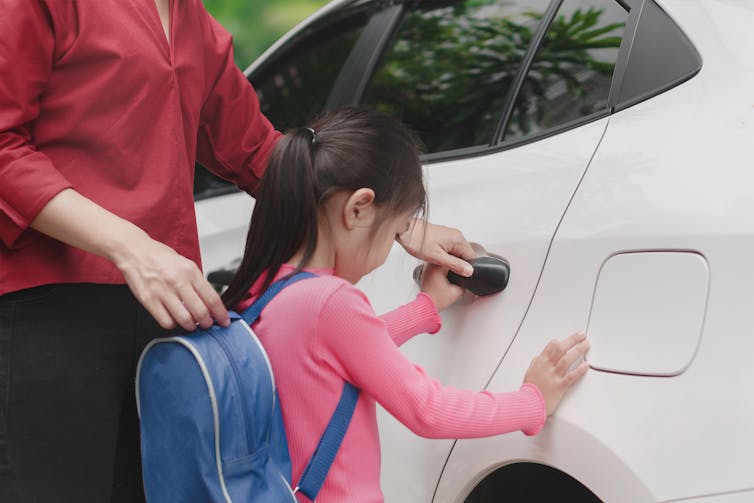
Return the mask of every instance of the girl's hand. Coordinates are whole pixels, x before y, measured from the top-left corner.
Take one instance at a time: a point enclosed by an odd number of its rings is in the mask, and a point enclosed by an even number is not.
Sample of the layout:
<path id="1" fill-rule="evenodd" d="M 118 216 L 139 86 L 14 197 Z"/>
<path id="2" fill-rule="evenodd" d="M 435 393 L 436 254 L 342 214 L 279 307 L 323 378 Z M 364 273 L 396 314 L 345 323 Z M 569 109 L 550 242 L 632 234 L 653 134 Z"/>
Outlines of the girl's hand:
<path id="1" fill-rule="evenodd" d="M 421 283 L 421 290 L 432 298 L 439 312 L 451 305 L 463 295 L 464 289 L 449 282 L 447 278 L 448 268 L 426 263 L 425 263 L 422 270 Z"/>
<path id="2" fill-rule="evenodd" d="M 408 231 L 399 236 L 398 241 L 406 250 L 411 255 L 422 260 L 436 264 L 449 269 L 462 276 L 467 277 L 473 275 L 473 267 L 466 261 L 476 258 L 476 253 L 460 231 L 456 229 L 432 224 L 420 219 L 415 219 Z"/>
<path id="3" fill-rule="evenodd" d="M 536 385 L 544 397 L 548 417 L 552 414 L 557 408 L 566 391 L 588 371 L 589 364 L 585 361 L 573 369 L 570 368 L 578 359 L 584 356 L 590 346 L 584 333 L 579 332 L 561 341 L 553 340 L 548 344 L 540 355 L 534 358 L 525 376 L 523 381 Z"/>

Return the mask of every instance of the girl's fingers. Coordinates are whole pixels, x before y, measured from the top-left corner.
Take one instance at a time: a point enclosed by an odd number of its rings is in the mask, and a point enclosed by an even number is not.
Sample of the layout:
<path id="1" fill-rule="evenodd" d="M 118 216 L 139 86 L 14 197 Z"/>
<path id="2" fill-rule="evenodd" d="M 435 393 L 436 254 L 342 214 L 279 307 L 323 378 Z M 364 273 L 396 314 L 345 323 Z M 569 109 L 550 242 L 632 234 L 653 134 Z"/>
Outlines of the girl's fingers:
<path id="1" fill-rule="evenodd" d="M 584 356 L 590 347 L 590 343 L 586 340 L 583 340 L 569 349 L 561 358 L 556 367 L 556 372 L 560 375 L 565 375 L 576 361 Z"/>
<path id="2" fill-rule="evenodd" d="M 455 273 L 464 277 L 470 277 L 473 273 L 473 266 L 468 262 L 455 256 L 446 253 L 438 258 L 438 262 L 451 270 Z M 440 262 L 444 260 L 445 263 Z"/>
<path id="3" fill-rule="evenodd" d="M 590 367 L 588 362 L 584 361 L 575 369 L 567 374 L 564 378 L 566 386 L 570 386 L 583 377 L 586 373 Z"/>

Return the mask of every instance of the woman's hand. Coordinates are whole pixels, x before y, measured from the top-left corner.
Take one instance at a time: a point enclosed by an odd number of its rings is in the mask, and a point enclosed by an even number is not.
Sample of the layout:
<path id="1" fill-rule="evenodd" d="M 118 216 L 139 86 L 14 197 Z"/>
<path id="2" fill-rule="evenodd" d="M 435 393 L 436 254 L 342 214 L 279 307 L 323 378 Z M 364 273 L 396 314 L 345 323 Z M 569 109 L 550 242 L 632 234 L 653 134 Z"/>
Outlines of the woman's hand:
<path id="1" fill-rule="evenodd" d="M 439 312 L 451 305 L 462 296 L 464 292 L 463 288 L 453 284 L 448 281 L 447 276 L 448 268 L 438 266 L 433 264 L 425 263 L 422 270 L 421 281 L 421 290 L 432 298 Z"/>
<path id="2" fill-rule="evenodd" d="M 139 301 L 164 329 L 170 329 L 178 325 L 187 330 L 194 330 L 197 325 L 206 328 L 212 325 L 214 319 L 226 327 L 230 322 L 228 314 L 219 296 L 203 276 L 196 264 L 180 255 L 171 248 L 154 240 L 145 232 L 133 224 L 115 215 L 71 189 L 66 189 L 51 199 L 32 222 L 31 226 L 38 231 L 65 243 L 108 259 L 122 272 L 131 290 Z"/>
<path id="3" fill-rule="evenodd" d="M 572 365 L 586 353 L 590 346 L 584 333 L 576 333 L 561 341 L 553 340 L 548 344 L 540 355 L 534 358 L 524 378 L 524 382 L 532 383 L 537 386 L 544 398 L 548 417 L 552 414 L 557 408 L 566 391 L 588 371 L 589 364 L 585 361 L 571 370 Z"/>
<path id="4" fill-rule="evenodd" d="M 468 277 L 473 274 L 473 268 L 467 261 L 476 257 L 476 253 L 460 231 L 456 229 L 432 224 L 420 219 L 415 219 L 408 231 L 399 236 L 398 242 L 405 248 L 408 253 L 422 260 L 445 267 L 462 276 Z"/>
<path id="5" fill-rule="evenodd" d="M 170 329 L 178 325 L 189 331 L 194 330 L 197 325 L 207 329 L 216 320 L 226 327 L 229 323 L 228 314 L 218 294 L 206 280 L 195 263 L 180 255 L 171 248 L 150 238 L 145 233 L 138 242 L 122 250 L 113 257 L 115 264 L 123 274 L 130 288 L 138 300 L 152 315 L 163 328 Z"/>

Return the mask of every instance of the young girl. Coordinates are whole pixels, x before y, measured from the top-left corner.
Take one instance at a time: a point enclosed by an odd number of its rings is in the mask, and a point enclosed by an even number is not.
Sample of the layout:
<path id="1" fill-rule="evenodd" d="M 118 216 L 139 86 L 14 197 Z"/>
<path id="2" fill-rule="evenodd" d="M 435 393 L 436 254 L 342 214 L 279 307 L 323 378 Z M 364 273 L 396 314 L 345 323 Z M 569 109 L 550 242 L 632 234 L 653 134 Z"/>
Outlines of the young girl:
<path id="1" fill-rule="evenodd" d="M 375 315 L 366 296 L 354 284 L 385 261 L 394 241 L 408 230 L 414 217 L 425 210 L 426 198 L 415 139 L 400 122 L 376 111 L 346 108 L 316 121 L 311 127 L 292 130 L 276 145 L 259 191 L 242 265 L 224 296 L 225 305 L 244 311 L 273 281 L 305 269 L 318 275 L 286 287 L 266 308 L 254 328 L 269 355 L 278 386 L 293 465 L 293 481 L 299 480 L 339 399 L 346 380 L 361 390 L 351 424 L 318 498 L 317 502 L 378 502 L 384 500 L 379 486 L 380 452 L 375 406 L 379 403 L 417 435 L 434 438 L 474 438 L 520 430 L 529 435 L 537 434 L 567 388 L 588 370 L 586 362 L 568 371 L 589 347 L 582 333 L 549 345 L 531 364 L 520 390 L 508 393 L 472 392 L 442 386 L 405 358 L 397 347 L 418 333 L 436 333 L 442 324 L 438 312 L 453 303 L 463 291 L 446 280 L 446 269 L 425 265 L 421 292 L 412 302 L 382 316 Z"/>

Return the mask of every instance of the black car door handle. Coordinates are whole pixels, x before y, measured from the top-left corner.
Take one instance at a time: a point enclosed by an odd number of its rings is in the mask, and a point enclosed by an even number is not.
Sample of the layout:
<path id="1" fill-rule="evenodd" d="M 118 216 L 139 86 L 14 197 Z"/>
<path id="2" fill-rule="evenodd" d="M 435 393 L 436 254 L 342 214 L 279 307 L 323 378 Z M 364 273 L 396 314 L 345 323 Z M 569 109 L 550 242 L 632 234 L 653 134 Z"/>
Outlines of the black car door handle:
<path id="1" fill-rule="evenodd" d="M 474 271 L 471 277 L 464 277 L 450 271 L 447 276 L 449 281 L 465 289 L 478 296 L 485 296 L 501 292 L 506 288 L 510 277 L 510 267 L 508 263 L 500 258 L 489 256 L 483 256 L 467 261 L 473 266 Z M 421 278 L 422 264 L 414 270 L 414 279 L 419 283 Z"/>
<path id="2" fill-rule="evenodd" d="M 464 288 L 477 296 L 484 296 L 494 294 L 503 291 L 506 287 L 508 283 L 510 275 L 510 268 L 507 262 L 498 258 L 489 256 L 484 256 L 473 259 L 469 261 L 473 267 L 474 271 L 471 277 L 463 277 L 449 270 L 447 277 L 450 282 Z"/>

